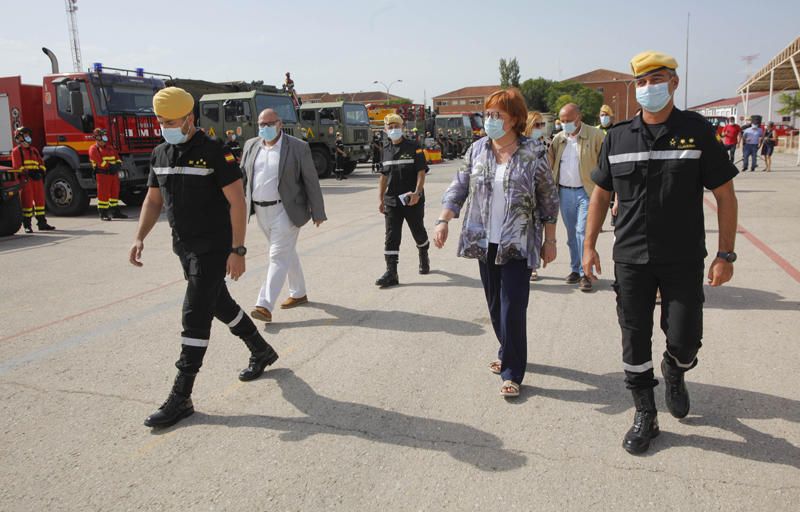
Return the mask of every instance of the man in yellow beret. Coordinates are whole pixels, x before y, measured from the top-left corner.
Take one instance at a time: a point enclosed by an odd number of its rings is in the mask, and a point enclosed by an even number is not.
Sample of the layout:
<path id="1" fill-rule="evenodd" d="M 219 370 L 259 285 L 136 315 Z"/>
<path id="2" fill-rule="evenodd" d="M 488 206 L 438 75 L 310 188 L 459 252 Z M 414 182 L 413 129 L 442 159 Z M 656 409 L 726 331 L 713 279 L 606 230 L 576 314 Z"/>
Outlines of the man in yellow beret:
<path id="1" fill-rule="evenodd" d="M 424 224 L 424 186 L 426 174 L 429 170 L 423 151 L 416 142 L 406 139 L 403 134 L 404 119 L 399 115 L 393 112 L 384 118 L 386 141 L 383 146 L 381 174 L 379 185 L 379 212 L 385 216 L 385 238 L 384 251 L 386 271 L 374 284 L 382 288 L 398 285 L 399 281 L 397 270 L 403 223 L 407 223 L 418 248 L 419 262 L 419 274 L 428 274 L 430 270 L 429 252 L 430 242 Z"/>
<path id="2" fill-rule="evenodd" d="M 181 88 L 169 87 L 159 91 L 153 98 L 153 105 L 165 142 L 153 149 L 147 195 L 142 206 L 136 237 L 129 254 L 129 262 L 141 268 L 145 238 L 155 225 L 164 206 L 172 232 L 173 249 L 182 264 L 187 285 L 183 306 L 180 358 L 176 363 L 178 373 L 169 396 L 159 409 L 145 419 L 145 425 L 151 427 L 167 427 L 194 413 L 191 395 L 195 378 L 202 364 L 209 340 L 212 319 L 216 318 L 226 323 L 233 334 L 241 338 L 251 353 L 248 367 L 240 372 L 239 379 L 243 381 L 255 379 L 279 357 L 261 335 L 254 324 L 230 295 L 225 283 L 226 274 L 235 281 L 244 273 L 246 210 L 242 174 L 234 156 L 217 140 L 209 137 L 194 126 L 194 101 L 191 95 Z"/>
<path id="3" fill-rule="evenodd" d="M 663 53 L 648 51 L 635 56 L 630 62 L 636 82 L 636 97 L 643 111 L 632 119 L 619 123 L 607 133 L 592 180 L 596 183 L 590 202 L 583 260 L 584 272 L 594 280 L 601 271 L 600 259 L 595 246 L 613 192 L 619 197 L 613 252 L 618 319 L 622 335 L 622 357 L 626 386 L 631 390 L 635 409 L 633 425 L 624 436 L 623 448 L 634 455 L 645 452 L 659 431 L 653 388 L 659 383 L 654 376 L 652 353 L 653 319 L 657 289 L 661 292 L 661 325 L 667 340 L 660 367 L 665 383 L 665 402 L 672 416 L 683 419 L 689 412 L 690 401 L 684 378 L 685 372 L 696 366 L 703 333 L 702 324 L 704 260 L 706 256 L 703 197 L 704 189 L 711 190 L 716 200 L 718 223 L 718 249 L 707 273 L 708 284 L 719 287 L 732 279 L 737 218 L 737 201 L 732 180 L 738 173 L 717 138 L 715 130 L 700 114 L 675 108 L 673 96 L 679 85 L 676 60 Z"/>
<path id="4" fill-rule="evenodd" d="M 599 112 L 599 116 L 600 124 L 596 126 L 605 134 L 613 125 L 613 121 L 614 115 L 613 111 L 610 106 L 603 104 Z"/>

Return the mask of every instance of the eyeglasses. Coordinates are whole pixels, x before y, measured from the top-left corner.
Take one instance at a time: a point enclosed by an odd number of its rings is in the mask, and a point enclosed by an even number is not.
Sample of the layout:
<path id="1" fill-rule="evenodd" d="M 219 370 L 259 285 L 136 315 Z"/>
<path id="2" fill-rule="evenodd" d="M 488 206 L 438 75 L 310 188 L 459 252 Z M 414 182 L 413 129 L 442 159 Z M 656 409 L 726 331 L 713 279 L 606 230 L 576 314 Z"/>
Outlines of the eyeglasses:
<path id="1" fill-rule="evenodd" d="M 495 112 L 485 112 L 485 118 L 490 119 L 498 120 L 503 118 L 503 113 L 498 111 L 493 111 Z"/>

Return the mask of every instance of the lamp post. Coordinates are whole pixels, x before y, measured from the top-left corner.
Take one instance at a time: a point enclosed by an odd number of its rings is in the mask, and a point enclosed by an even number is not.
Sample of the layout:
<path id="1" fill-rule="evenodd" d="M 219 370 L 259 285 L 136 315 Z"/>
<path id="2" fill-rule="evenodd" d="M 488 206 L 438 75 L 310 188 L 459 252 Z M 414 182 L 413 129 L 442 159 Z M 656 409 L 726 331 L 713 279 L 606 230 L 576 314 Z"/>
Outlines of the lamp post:
<path id="1" fill-rule="evenodd" d="M 629 101 L 630 85 L 634 84 L 636 80 L 634 79 L 630 79 L 632 80 L 626 80 L 622 81 L 626 86 L 626 120 L 629 119 Z M 616 81 L 621 81 L 616 78 L 613 79 Z"/>
<path id="2" fill-rule="evenodd" d="M 380 81 L 373 81 L 373 84 L 379 84 L 383 86 L 386 90 L 386 104 L 388 104 L 389 100 L 389 92 L 391 87 L 396 83 L 401 83 L 404 81 L 401 79 L 391 81 L 388 85 Z"/>

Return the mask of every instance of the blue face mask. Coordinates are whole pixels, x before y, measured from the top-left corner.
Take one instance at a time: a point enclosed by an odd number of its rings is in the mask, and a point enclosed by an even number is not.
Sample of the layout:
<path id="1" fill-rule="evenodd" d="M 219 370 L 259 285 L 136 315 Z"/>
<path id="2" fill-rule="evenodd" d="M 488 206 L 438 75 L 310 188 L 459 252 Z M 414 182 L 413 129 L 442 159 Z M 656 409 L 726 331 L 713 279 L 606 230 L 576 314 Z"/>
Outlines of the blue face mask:
<path id="1" fill-rule="evenodd" d="M 571 135 L 576 129 L 576 124 L 573 122 L 563 122 L 562 125 L 563 130 L 566 134 L 570 134 Z"/>
<path id="2" fill-rule="evenodd" d="M 611 122 L 610 116 L 604 115 L 602 116 L 600 116 L 600 118 L 601 126 L 606 127 L 610 125 L 610 120 Z"/>
<path id="3" fill-rule="evenodd" d="M 390 129 L 386 131 L 387 135 L 391 140 L 395 141 L 399 140 L 403 137 L 403 133 L 402 129 L 398 128 L 394 128 L 396 129 Z"/>
<path id="4" fill-rule="evenodd" d="M 540 129 L 536 128 L 534 129 L 533 129 L 530 136 L 533 140 L 537 140 L 541 138 L 543 135 L 543 131 Z"/>
<path id="5" fill-rule="evenodd" d="M 278 132 L 276 126 L 264 126 L 259 128 L 259 136 L 267 141 L 271 141 L 278 137 Z"/>
<path id="6" fill-rule="evenodd" d="M 642 107 L 646 111 L 653 113 L 663 110 L 669 102 L 671 98 L 668 88 L 668 82 L 667 82 L 636 88 L 636 97 L 637 101 Z"/>
<path id="7" fill-rule="evenodd" d="M 503 129 L 504 121 L 501 119 L 497 119 L 489 118 L 485 121 L 484 128 L 486 133 L 491 139 L 496 140 L 501 138 L 506 135 L 506 131 Z"/>
<path id="8" fill-rule="evenodd" d="M 31 137 L 26 135 L 23 139 L 25 143 L 31 144 L 32 143 L 32 139 Z"/>
<path id="9" fill-rule="evenodd" d="M 173 128 L 167 128 L 161 125 L 161 131 L 162 135 L 166 142 L 173 145 L 177 145 L 186 142 L 187 138 L 187 134 L 183 133 L 183 124 L 179 127 Z"/>

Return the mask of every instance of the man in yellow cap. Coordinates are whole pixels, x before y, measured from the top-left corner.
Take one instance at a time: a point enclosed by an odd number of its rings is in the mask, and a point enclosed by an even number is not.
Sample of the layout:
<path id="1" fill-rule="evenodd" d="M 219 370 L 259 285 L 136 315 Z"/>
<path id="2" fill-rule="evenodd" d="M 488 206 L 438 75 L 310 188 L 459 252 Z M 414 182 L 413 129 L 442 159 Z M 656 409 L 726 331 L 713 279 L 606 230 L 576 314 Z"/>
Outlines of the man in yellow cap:
<path id="1" fill-rule="evenodd" d="M 385 237 L 384 252 L 387 271 L 375 283 L 378 287 L 385 288 L 399 284 L 397 270 L 403 223 L 405 219 L 415 240 L 419 254 L 419 274 L 427 274 L 431 271 L 428 253 L 430 242 L 424 226 L 424 186 L 426 174 L 429 170 L 423 151 L 416 143 L 407 139 L 403 135 L 404 121 L 400 115 L 394 113 L 387 115 L 384 119 L 386 138 L 383 148 L 381 174 L 379 185 L 379 210 L 385 217 Z"/>
<path id="2" fill-rule="evenodd" d="M 227 324 L 231 332 L 242 339 L 251 353 L 248 367 L 240 372 L 239 379 L 245 381 L 259 377 L 267 366 L 277 360 L 278 355 L 259 333 L 252 321 L 231 297 L 225 283 L 226 274 L 236 281 L 245 271 L 245 239 L 246 211 L 242 174 L 234 156 L 219 141 L 194 128 L 193 97 L 181 88 L 169 87 L 159 91 L 153 98 L 153 105 L 165 142 L 153 149 L 147 195 L 142 206 L 136 237 L 129 254 L 130 263 L 138 267 L 142 266 L 143 241 L 158 220 L 163 205 L 172 231 L 173 250 L 179 257 L 188 284 L 183 304 L 181 354 L 176 364 L 178 374 L 167 400 L 145 420 L 145 426 L 167 427 L 194 413 L 191 396 L 194 380 L 202 364 L 208 344 L 212 319 L 216 318 Z"/>
<path id="3" fill-rule="evenodd" d="M 595 247 L 612 192 L 619 198 L 613 252 L 618 319 L 621 328 L 626 386 L 631 389 L 636 410 L 633 425 L 624 437 L 623 446 L 629 453 L 638 454 L 646 451 L 659 430 L 653 388 L 659 383 L 654 377 L 651 340 L 656 291 L 661 290 L 661 326 L 668 340 L 661 364 L 667 408 L 674 417 L 683 418 L 689 413 L 690 401 L 683 374 L 696 365 L 703 331 L 702 326 L 704 259 L 706 255 L 703 201 L 703 189 L 711 189 L 716 200 L 719 233 L 718 249 L 707 274 L 710 286 L 719 286 L 732 279 L 737 218 L 737 201 L 732 180 L 737 172 L 716 136 L 714 128 L 698 113 L 675 109 L 673 97 L 679 83 L 676 59 L 662 53 L 648 51 L 633 57 L 631 64 L 636 82 L 636 97 L 642 108 L 642 112 L 631 120 L 619 123 L 606 134 L 597 168 L 591 175 L 596 185 L 591 198 L 583 259 L 584 272 L 594 280 L 601 270 L 600 259 Z"/>
<path id="4" fill-rule="evenodd" d="M 599 116 L 600 124 L 596 126 L 605 134 L 613 125 L 613 121 L 614 115 L 613 111 L 609 105 L 603 104 L 599 112 Z"/>

